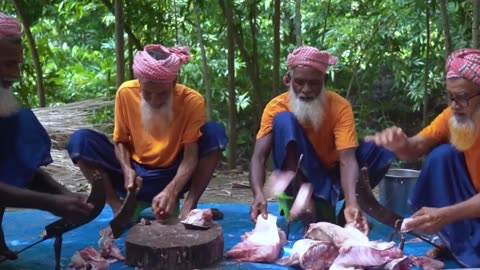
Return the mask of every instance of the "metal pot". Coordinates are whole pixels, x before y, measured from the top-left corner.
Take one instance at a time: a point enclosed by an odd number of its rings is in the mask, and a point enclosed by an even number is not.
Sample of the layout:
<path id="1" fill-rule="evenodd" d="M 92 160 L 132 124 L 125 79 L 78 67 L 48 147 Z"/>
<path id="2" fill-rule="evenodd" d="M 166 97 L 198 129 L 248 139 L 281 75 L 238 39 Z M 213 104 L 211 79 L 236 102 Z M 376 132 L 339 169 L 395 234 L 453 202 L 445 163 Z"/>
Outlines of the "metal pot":
<path id="1" fill-rule="evenodd" d="M 394 211 L 399 214 L 403 216 L 409 216 L 413 214 L 413 210 L 409 207 L 408 202 L 409 197 L 416 183 L 416 181 L 421 171 L 406 169 L 401 169 L 395 168 L 393 169 L 389 169 L 383 180 L 379 183 L 380 203 L 387 208 Z"/>

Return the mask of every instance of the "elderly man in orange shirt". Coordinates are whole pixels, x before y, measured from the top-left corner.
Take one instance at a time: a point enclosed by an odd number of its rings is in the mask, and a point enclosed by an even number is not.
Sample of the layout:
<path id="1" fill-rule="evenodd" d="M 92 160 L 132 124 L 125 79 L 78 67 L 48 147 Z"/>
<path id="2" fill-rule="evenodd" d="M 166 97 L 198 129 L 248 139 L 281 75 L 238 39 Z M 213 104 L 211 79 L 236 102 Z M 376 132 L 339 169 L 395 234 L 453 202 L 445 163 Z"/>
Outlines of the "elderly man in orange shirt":
<path id="1" fill-rule="evenodd" d="M 274 174 L 272 181 L 273 185 L 286 175 L 294 175 L 298 168 L 297 174 L 286 190 L 287 195 L 295 197 L 301 184 L 308 182 L 314 186 L 311 204 L 316 205 L 317 211 L 323 208 L 324 212 L 318 214 L 317 219 L 337 222 L 334 213 L 337 200 L 345 198 L 344 215 L 340 215 L 338 223 L 352 223 L 367 234 L 368 224 L 357 203 L 355 192 L 355 184 L 359 174 L 359 166 L 367 165 L 372 186 L 376 185 L 383 177 L 395 157 L 392 153 L 371 143 L 362 144 L 359 148 L 352 109 L 348 101 L 336 93 L 325 90 L 326 75 L 327 68 L 336 63 L 337 58 L 324 51 L 308 46 L 301 46 L 288 55 L 287 60 L 288 71 L 284 77 L 284 83 L 290 90 L 272 99 L 265 108 L 251 161 L 250 179 L 254 197 L 254 201 L 251 208 L 251 217 L 254 221 L 260 213 L 266 219 L 266 198 L 262 189 L 265 183 L 265 161 L 272 150 L 274 169 L 284 173 Z M 304 158 L 298 163 L 301 154 Z"/>
<path id="2" fill-rule="evenodd" d="M 402 160 L 412 160 L 427 155 L 409 203 L 417 211 L 413 215 L 411 221 L 405 224 L 405 229 L 422 231 L 426 233 L 437 233 L 443 241 L 443 246 L 440 250 L 436 249 L 431 250 L 427 255 L 434 257 L 445 255 L 453 255 L 455 259 L 465 267 L 480 267 L 480 194 L 480 149 L 480 49 L 459 49 L 450 54 L 446 62 L 446 93 L 449 106 L 434 119 L 432 123 L 415 136 L 409 137 L 398 127 L 388 128 L 365 139 L 391 150 Z"/>
<path id="3" fill-rule="evenodd" d="M 117 91 L 115 103 L 115 124 L 112 144 L 105 135 L 91 130 L 80 130 L 74 133 L 69 141 L 68 150 L 72 161 L 77 164 L 87 179 L 92 179 L 93 171 L 98 171 L 107 182 L 107 201 L 116 215 L 122 206 L 121 197 L 133 188 L 139 188 L 137 198 L 142 201 L 151 201 L 154 214 L 160 219 L 169 218 L 175 213 L 178 198 L 188 191 L 179 216 L 184 218 L 197 204 L 212 177 L 227 142 L 224 127 L 214 122 L 206 122 L 204 100 L 200 93 L 177 82 L 177 75 L 184 62 L 188 60 L 189 54 L 187 47 L 168 48 L 162 45 L 147 45 L 144 50 L 136 53 L 133 68 L 137 80 L 125 81 Z"/>

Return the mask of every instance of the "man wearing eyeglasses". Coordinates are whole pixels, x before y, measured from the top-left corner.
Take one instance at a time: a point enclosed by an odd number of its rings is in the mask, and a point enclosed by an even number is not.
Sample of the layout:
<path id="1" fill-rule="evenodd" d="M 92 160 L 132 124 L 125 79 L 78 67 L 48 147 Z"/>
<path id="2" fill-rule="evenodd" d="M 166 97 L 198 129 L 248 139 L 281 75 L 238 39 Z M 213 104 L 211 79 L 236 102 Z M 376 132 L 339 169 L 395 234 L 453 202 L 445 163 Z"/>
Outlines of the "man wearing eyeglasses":
<path id="1" fill-rule="evenodd" d="M 415 136 L 409 137 L 398 127 L 391 127 L 372 136 L 366 137 L 366 141 L 372 141 L 392 151 L 402 160 L 413 160 L 427 154 L 425 162 L 409 202 L 416 211 L 413 215 L 411 221 L 405 224 L 405 229 L 421 231 L 427 233 L 437 233 L 442 240 L 442 249 L 433 249 L 426 254 L 432 257 L 453 255 L 458 262 L 467 267 L 480 267 L 480 193 L 480 123 L 480 50 L 474 49 L 460 49 L 449 55 L 446 64 L 446 84 L 449 107 L 434 119 L 432 123 Z"/>

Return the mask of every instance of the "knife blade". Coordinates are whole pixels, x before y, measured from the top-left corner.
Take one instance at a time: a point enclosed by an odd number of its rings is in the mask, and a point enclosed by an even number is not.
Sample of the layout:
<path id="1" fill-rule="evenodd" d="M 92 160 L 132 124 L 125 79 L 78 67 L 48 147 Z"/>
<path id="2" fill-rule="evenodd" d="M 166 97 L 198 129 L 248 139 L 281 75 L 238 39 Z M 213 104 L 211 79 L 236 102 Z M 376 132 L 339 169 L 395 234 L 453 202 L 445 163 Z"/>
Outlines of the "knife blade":
<path id="1" fill-rule="evenodd" d="M 363 167 L 360 172 L 359 178 L 356 182 L 356 195 L 357 201 L 361 209 L 370 216 L 378 221 L 395 229 L 398 222 L 403 222 L 404 217 L 389 209 L 380 204 L 374 195 L 371 188 L 367 168 Z M 409 231 L 408 234 L 415 236 L 436 248 L 441 248 L 436 244 L 427 236 L 415 231 Z"/>
<path id="2" fill-rule="evenodd" d="M 95 205 L 88 216 L 82 219 L 75 220 L 71 220 L 66 218 L 62 218 L 51 223 L 46 226 L 44 231 L 42 234 L 42 238 L 26 246 L 19 250 L 15 251 L 17 255 L 24 251 L 29 249 L 46 240 L 55 237 L 61 237 L 64 233 L 79 227 L 95 219 L 102 211 L 105 205 L 106 199 L 105 186 L 101 177 L 99 173 L 95 173 L 93 179 L 92 187 L 91 192 L 86 202 Z M 0 263 L 9 260 L 5 257 L 0 258 Z M 59 248 L 61 248 L 61 241 L 60 243 L 60 247 L 56 247 L 54 251 L 59 252 Z"/>

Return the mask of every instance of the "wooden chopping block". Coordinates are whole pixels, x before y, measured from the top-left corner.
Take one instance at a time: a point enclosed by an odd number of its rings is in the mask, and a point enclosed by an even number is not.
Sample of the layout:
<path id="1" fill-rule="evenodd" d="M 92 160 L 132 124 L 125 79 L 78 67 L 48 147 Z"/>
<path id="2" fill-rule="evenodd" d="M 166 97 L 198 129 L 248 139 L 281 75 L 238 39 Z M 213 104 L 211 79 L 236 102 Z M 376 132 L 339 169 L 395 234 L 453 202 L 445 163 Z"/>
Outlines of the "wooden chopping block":
<path id="1" fill-rule="evenodd" d="M 150 225 L 145 225 L 137 224 L 131 228 L 126 237 L 126 264 L 143 269 L 155 270 L 166 269 L 175 269 L 186 270 L 207 267 L 222 259 L 223 255 L 224 245 L 223 231 L 220 225 L 215 224 L 207 230 L 187 230 L 183 224 L 176 222 L 171 225 L 162 224 L 156 221 L 152 221 Z"/>

